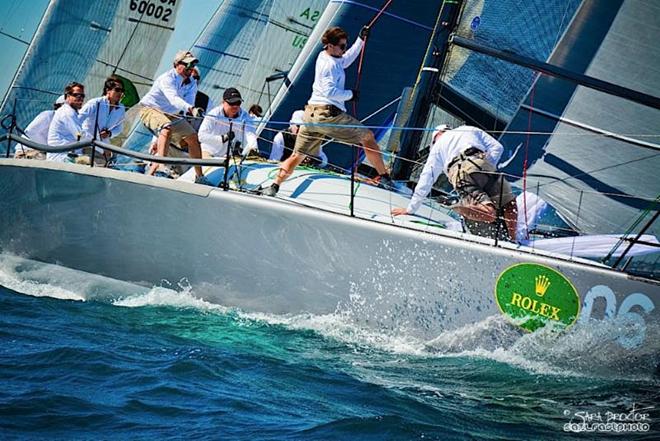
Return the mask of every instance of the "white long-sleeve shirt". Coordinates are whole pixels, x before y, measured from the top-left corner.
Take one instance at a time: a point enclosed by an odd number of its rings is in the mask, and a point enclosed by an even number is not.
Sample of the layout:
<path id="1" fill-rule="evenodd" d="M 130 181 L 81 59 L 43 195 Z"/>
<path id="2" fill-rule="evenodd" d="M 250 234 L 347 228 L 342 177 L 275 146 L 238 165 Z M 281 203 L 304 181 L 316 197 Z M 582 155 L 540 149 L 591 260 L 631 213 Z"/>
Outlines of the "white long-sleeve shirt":
<path id="1" fill-rule="evenodd" d="M 54 116 L 55 112 L 54 110 L 48 110 L 40 113 L 29 123 L 25 130 L 26 137 L 35 142 L 43 144 L 48 144 L 48 134 L 49 128 Z M 30 148 L 21 144 L 17 144 L 15 148 L 15 153 L 32 151 L 33 149 Z"/>
<path id="2" fill-rule="evenodd" d="M 158 77 L 147 94 L 141 99 L 140 104 L 149 107 L 158 109 L 165 113 L 176 114 L 180 112 L 187 112 L 189 108 L 194 106 L 195 98 L 197 91 L 196 81 L 192 80 L 187 84 L 183 84 L 184 78 L 180 75 L 172 68 Z"/>
<path id="3" fill-rule="evenodd" d="M 55 113 L 52 121 L 49 127 L 48 138 L 48 146 L 59 146 L 79 141 L 83 133 L 79 118 L 78 112 L 68 104 L 63 104 Z M 66 162 L 68 152 L 52 153 L 49 152 L 46 159 L 55 161 Z M 81 148 L 74 153 L 80 154 L 82 150 Z"/>
<path id="4" fill-rule="evenodd" d="M 282 157 L 284 153 L 285 145 L 284 137 L 282 132 L 278 132 L 275 136 L 273 140 L 271 151 L 268 159 L 272 161 L 279 161 Z M 328 158 L 321 147 L 321 149 L 318 158 L 321 161 L 318 167 L 322 168 L 326 167 L 328 163 Z"/>
<path id="5" fill-rule="evenodd" d="M 315 77 L 312 88 L 312 94 L 308 102 L 310 104 L 326 104 L 333 105 L 346 112 L 344 102 L 352 98 L 353 92 L 345 89 L 345 69 L 349 67 L 359 55 L 364 43 L 362 39 L 358 38 L 354 44 L 339 58 L 332 57 L 324 50 L 318 55 L 315 67 Z"/>
<path id="6" fill-rule="evenodd" d="M 498 163 L 503 151 L 503 146 L 494 138 L 479 128 L 468 126 L 461 126 L 455 129 L 444 132 L 431 147 L 429 155 L 421 174 L 413 195 L 407 208 L 408 213 L 415 213 L 431 190 L 434 183 L 443 172 L 447 174 L 449 163 L 467 149 L 474 147 L 486 153 L 486 159 L 494 165 Z"/>
<path id="7" fill-rule="evenodd" d="M 229 132 L 230 122 L 232 123 L 232 130 L 235 135 L 234 142 L 239 141 L 242 145 L 242 154 L 245 155 L 251 150 L 257 150 L 257 141 L 256 128 L 252 119 L 245 110 L 241 109 L 236 118 L 228 118 L 224 113 L 222 105 L 219 105 L 206 114 L 203 120 L 198 133 L 202 150 L 210 154 L 214 157 L 218 157 L 225 156 L 227 151 L 227 142 L 223 142 L 222 136 Z"/>
<path id="8" fill-rule="evenodd" d="M 103 129 L 107 129 L 111 132 L 110 139 L 121 133 L 125 116 L 125 106 L 120 103 L 112 108 L 107 97 L 104 96 L 92 99 L 85 104 L 80 111 L 79 117 L 86 138 L 92 138 L 95 125 L 96 125 L 96 116 L 97 104 L 99 109 L 98 122 L 98 127 L 97 140 L 107 142 L 108 138 L 101 140 L 99 134 Z"/>

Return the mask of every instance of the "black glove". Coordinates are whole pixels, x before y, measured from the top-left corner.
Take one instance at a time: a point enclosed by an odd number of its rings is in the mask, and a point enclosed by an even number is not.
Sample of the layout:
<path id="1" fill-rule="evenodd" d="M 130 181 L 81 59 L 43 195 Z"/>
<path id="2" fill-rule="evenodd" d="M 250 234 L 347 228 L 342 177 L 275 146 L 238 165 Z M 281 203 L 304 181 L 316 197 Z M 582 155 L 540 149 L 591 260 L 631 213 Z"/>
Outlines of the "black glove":
<path id="1" fill-rule="evenodd" d="M 352 93 L 352 97 L 348 100 L 346 101 L 352 102 L 350 101 L 357 102 L 359 99 L 359 90 L 357 89 L 351 89 Z"/>
<path id="2" fill-rule="evenodd" d="M 360 31 L 359 36 L 365 42 L 368 37 L 371 29 L 369 25 L 365 25 L 365 27 L 364 25 Z"/>
<path id="3" fill-rule="evenodd" d="M 234 132 L 230 130 L 227 134 L 223 135 L 223 142 L 230 142 L 235 138 L 235 134 Z"/>

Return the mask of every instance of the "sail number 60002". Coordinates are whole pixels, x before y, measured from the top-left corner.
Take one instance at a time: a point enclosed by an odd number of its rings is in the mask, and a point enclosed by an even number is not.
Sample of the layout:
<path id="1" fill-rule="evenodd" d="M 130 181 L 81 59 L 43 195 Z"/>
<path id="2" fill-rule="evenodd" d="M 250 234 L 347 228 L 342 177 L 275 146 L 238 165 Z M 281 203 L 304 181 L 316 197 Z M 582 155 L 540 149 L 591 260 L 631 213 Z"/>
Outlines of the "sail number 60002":
<path id="1" fill-rule="evenodd" d="M 170 15 L 172 14 L 172 9 L 161 5 L 157 5 L 151 1 L 143 0 L 139 1 L 135 0 L 130 0 L 130 11 L 137 11 L 138 13 L 159 19 L 165 22 L 169 22 Z M 176 4 L 175 0 L 160 0 L 160 2 L 174 5 Z"/>

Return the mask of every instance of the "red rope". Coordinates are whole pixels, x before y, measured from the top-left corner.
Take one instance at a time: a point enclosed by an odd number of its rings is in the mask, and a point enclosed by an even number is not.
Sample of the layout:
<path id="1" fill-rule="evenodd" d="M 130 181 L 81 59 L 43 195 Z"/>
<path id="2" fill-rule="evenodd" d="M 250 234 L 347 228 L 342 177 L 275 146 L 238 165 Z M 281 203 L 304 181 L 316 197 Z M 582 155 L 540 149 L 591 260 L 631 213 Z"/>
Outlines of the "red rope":
<path id="1" fill-rule="evenodd" d="M 360 84 L 361 80 L 363 63 L 368 38 L 366 38 L 363 45 L 361 49 L 358 66 L 356 80 L 354 88 L 354 91 L 359 91 Z M 373 19 L 367 25 L 370 29 L 394 0 L 388 0 L 380 9 Z M 357 100 L 354 100 L 352 104 L 354 117 L 357 118 Z M 359 151 L 357 156 L 356 154 L 356 161 L 353 165 L 353 169 L 357 166 L 360 156 Z"/>

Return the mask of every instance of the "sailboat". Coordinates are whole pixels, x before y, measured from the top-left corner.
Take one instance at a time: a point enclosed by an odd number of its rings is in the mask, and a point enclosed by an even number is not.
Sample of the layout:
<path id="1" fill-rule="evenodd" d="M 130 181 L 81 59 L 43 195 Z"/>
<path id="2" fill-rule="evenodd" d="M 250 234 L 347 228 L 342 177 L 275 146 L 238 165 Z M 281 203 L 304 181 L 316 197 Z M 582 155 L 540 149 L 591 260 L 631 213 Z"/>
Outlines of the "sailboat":
<path id="1" fill-rule="evenodd" d="M 18 127 L 24 128 L 40 111 L 51 107 L 56 98 L 62 95 L 65 86 L 73 80 L 84 84 L 88 95 L 93 96 L 102 92 L 105 79 L 112 74 L 119 75 L 125 82 L 125 89 L 132 92 L 130 105 L 148 90 L 151 85 L 155 71 L 174 27 L 180 2 L 100 0 L 51 0 L 0 107 L 1 114 L 15 114 Z"/>
<path id="2" fill-rule="evenodd" d="M 532 331 L 550 325 L 569 333 L 573 327 L 587 326 L 596 319 L 623 329 L 613 342 L 632 355 L 660 338 L 660 282 L 570 254 L 560 254 L 476 236 L 450 228 L 455 220 L 448 208 L 429 203 L 420 217 L 396 220 L 387 215 L 390 207 L 403 204 L 405 197 L 343 176 L 300 170 L 281 191 L 283 198 L 269 198 L 246 192 L 202 186 L 181 180 L 168 180 L 108 169 L 80 167 L 72 164 L 6 159 L 0 160 L 0 187 L 4 195 L 0 203 L 0 251 L 131 282 L 149 285 L 186 279 L 196 294 L 212 301 L 252 311 L 279 313 L 349 313 L 367 326 L 377 326 L 431 340 L 443 332 L 504 315 L 513 326 Z M 460 11 L 460 2 L 446 1 L 434 16 L 424 44 L 416 31 L 409 37 L 424 47 L 417 52 L 424 72 L 441 71 L 425 63 L 436 53 L 428 39 L 437 23 L 442 23 L 445 47 Z M 225 178 L 244 190 L 268 179 L 276 164 L 232 162 Z M 406 2 L 386 11 L 393 23 L 422 29 L 412 17 L 426 2 Z M 315 32 L 341 17 L 349 22 L 353 16 L 338 8 L 355 2 L 334 2 L 328 6 Z M 295 83 L 307 60 L 300 58 L 290 72 L 291 94 L 303 95 L 304 85 Z M 281 91 L 276 99 L 274 118 L 287 113 L 288 96 Z M 301 53 L 303 58 L 319 49 L 313 33 Z M 580 22 L 578 12 L 568 23 L 566 35 Z M 382 35 L 405 35 L 389 25 Z M 372 13 L 383 5 L 363 1 Z M 326 199 L 325 204 L 310 203 L 314 195 Z M 364 23 L 357 20 L 348 30 L 354 32 Z M 111 145 L 99 144 L 117 152 L 128 153 Z M 621 9 L 610 25 L 616 26 L 621 13 Z M 220 161 L 207 161 L 207 165 L 220 166 Z M 619 258 L 629 250 L 618 249 Z M 372 34 L 376 42 L 379 29 Z"/>

